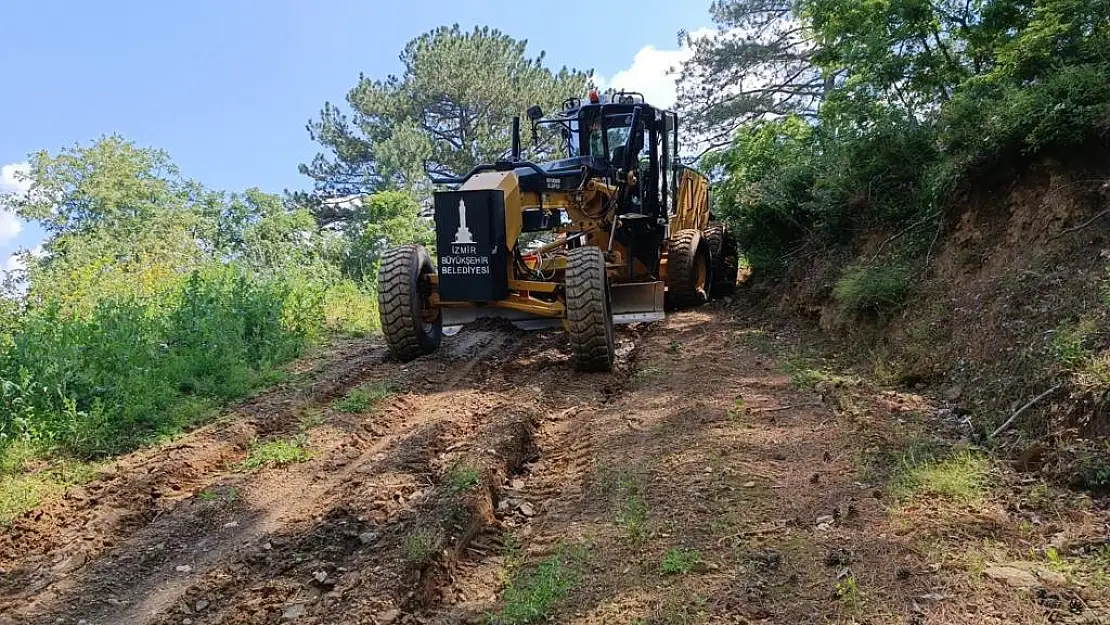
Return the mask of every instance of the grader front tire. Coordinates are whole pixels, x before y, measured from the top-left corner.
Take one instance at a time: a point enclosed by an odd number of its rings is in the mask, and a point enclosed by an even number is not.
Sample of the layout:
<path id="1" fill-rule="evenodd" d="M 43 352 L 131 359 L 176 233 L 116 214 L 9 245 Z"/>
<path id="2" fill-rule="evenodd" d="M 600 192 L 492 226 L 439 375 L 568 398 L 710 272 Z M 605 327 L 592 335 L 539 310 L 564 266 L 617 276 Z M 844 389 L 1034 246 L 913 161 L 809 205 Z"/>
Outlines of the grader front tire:
<path id="1" fill-rule="evenodd" d="M 565 285 L 566 293 L 567 326 L 573 360 L 576 370 L 588 372 L 606 372 L 611 370 L 615 357 L 614 334 L 604 256 L 599 248 L 590 246 L 570 250 L 568 254 Z"/>
<path id="2" fill-rule="evenodd" d="M 439 347 L 442 339 L 442 316 L 440 311 L 431 309 L 428 303 L 429 287 L 423 278 L 436 271 L 425 248 L 419 245 L 406 245 L 389 249 L 382 258 L 379 274 L 379 311 L 382 330 L 391 353 L 400 361 L 409 361 L 434 351 Z"/>

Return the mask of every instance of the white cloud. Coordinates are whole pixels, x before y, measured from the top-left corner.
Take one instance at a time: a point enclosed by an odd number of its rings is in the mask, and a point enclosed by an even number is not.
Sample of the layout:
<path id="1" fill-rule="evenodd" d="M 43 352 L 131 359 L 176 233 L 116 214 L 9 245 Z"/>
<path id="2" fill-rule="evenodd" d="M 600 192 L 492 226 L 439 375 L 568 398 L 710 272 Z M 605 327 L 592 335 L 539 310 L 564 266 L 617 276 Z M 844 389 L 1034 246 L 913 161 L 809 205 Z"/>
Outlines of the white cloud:
<path id="1" fill-rule="evenodd" d="M 629 67 L 616 73 L 610 78 L 600 75 L 595 75 L 595 81 L 600 90 L 612 88 L 619 90 L 637 91 L 643 94 L 648 103 L 661 108 L 672 108 L 677 98 L 676 80 L 678 71 L 683 63 L 691 57 L 693 52 L 685 43 L 677 49 L 659 49 L 652 45 L 646 46 L 636 53 Z M 689 33 L 691 38 L 696 39 L 716 33 L 715 29 L 700 29 Z"/>
<path id="2" fill-rule="evenodd" d="M 8 272 L 25 270 L 26 266 L 26 262 L 22 254 L 18 253 L 14 253 L 9 256 L 3 269 Z"/>
<path id="3" fill-rule="evenodd" d="M 23 228 L 22 223 L 16 215 L 8 211 L 0 211 L 0 245 L 4 244 L 12 240 L 19 235 Z"/>
<path id="4" fill-rule="evenodd" d="M 33 257 L 40 258 L 45 255 L 44 247 L 40 244 L 29 251 L 24 250 L 11 254 L 6 261 L 3 269 L 7 272 L 22 271 L 26 269 L 27 254 Z"/>
<path id="5" fill-rule="evenodd" d="M 30 164 L 25 162 L 0 165 L 0 193 L 15 193 L 22 194 L 29 191 L 31 185 L 30 181 L 25 178 L 30 172 Z"/>
<path id="6" fill-rule="evenodd" d="M 0 166 L 0 194 L 10 193 L 17 194 L 26 194 L 30 188 L 30 182 L 23 177 L 30 171 L 29 163 L 23 162 Z M 8 211 L 0 210 L 0 245 L 7 243 L 19 235 L 23 228 L 22 223 L 17 216 Z"/>

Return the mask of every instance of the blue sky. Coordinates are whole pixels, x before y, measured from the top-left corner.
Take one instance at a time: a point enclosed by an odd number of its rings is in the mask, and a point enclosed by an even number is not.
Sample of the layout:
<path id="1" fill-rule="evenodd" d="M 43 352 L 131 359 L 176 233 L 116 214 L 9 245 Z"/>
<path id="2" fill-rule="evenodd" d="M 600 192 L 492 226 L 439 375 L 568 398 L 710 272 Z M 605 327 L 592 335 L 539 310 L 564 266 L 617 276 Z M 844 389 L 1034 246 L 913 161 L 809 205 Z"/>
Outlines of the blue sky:
<path id="1" fill-rule="evenodd" d="M 529 54 L 546 51 L 549 65 L 594 69 L 606 84 L 643 90 L 664 100 L 674 80 L 665 76 L 665 70 L 683 57 L 676 38 L 678 29 L 695 30 L 709 26 L 708 0 L 609 0 L 603 4 L 559 4 L 493 0 L 437 0 L 384 2 L 380 0 L 194 0 L 189 2 L 34 0 L 4 0 L 0 5 L 0 167 L 0 190 L 14 190 L 11 165 L 25 161 L 28 153 L 42 149 L 49 151 L 116 132 L 141 145 L 165 148 L 186 174 L 214 188 L 238 190 L 254 186 L 273 192 L 309 186 L 296 169 L 316 152 L 303 127 L 325 101 L 340 102 L 361 73 L 379 78 L 400 70 L 397 55 L 408 40 L 441 24 L 488 25 L 529 42 Z M 34 225 L 15 226 L 10 216 L 0 215 L 0 267 L 14 250 L 32 248 L 43 236 Z"/>

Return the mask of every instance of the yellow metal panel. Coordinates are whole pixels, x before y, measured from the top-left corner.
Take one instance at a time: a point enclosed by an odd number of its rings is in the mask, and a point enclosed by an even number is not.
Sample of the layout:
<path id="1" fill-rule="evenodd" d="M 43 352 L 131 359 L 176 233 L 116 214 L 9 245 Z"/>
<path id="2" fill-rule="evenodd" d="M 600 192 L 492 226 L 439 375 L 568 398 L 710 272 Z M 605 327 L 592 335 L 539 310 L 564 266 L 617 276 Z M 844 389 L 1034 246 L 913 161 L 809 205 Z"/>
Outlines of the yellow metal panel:
<path id="1" fill-rule="evenodd" d="M 703 229 L 708 225 L 709 215 L 709 181 L 705 176 L 690 168 L 684 168 L 679 180 L 676 215 L 670 222 L 670 227 L 672 232 L 684 229 Z"/>
<path id="2" fill-rule="evenodd" d="M 540 300 L 515 294 L 510 294 L 509 298 L 493 303 L 496 307 L 521 311 L 535 315 L 545 317 L 563 317 L 565 313 L 565 308 L 562 302 L 547 302 Z"/>
<path id="3" fill-rule="evenodd" d="M 460 187 L 460 191 L 481 190 L 499 190 L 503 192 L 506 223 L 506 244 L 509 251 L 513 250 L 522 229 L 522 196 L 519 186 L 519 180 L 515 172 L 510 171 L 500 172 L 495 171 L 476 174 Z"/>
<path id="4" fill-rule="evenodd" d="M 554 293 L 558 284 L 551 282 L 528 281 L 509 279 L 509 287 L 511 290 L 543 293 Z"/>

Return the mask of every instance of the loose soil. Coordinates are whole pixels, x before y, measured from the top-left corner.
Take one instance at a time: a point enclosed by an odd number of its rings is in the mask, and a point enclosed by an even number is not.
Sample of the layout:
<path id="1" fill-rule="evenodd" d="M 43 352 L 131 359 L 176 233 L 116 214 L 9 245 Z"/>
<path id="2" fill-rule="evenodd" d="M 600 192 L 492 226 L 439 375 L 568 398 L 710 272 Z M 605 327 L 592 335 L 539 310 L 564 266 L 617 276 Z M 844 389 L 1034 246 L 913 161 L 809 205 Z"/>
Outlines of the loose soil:
<path id="1" fill-rule="evenodd" d="M 966 448 L 958 418 L 925 398 L 830 375 L 813 382 L 785 372 L 799 345 L 789 333 L 766 334 L 743 312 L 717 304 L 619 333 L 619 364 L 613 374 L 575 374 L 564 335 L 481 326 L 448 338 L 440 352 L 404 365 L 388 359 L 383 345 L 372 339 L 346 345 L 325 359 L 302 364 L 313 383 L 280 388 L 230 411 L 216 422 L 165 445 L 121 458 L 94 480 L 34 509 L 0 534 L 0 623 L 117 624 L 339 624 L 533 622 L 576 623 L 1110 623 L 1108 512 L 1104 503 L 1006 468 Z M 979 457 L 986 469 L 969 496 L 905 485 L 900 473 L 924 442 L 940 457 Z M 248 471 L 239 467 L 256 441 L 299 438 L 310 452 L 306 461 Z M 527 599 L 531 571 L 554 561 L 562 581 L 530 616 L 507 605 Z M 359 414 L 340 413 L 332 404 L 354 388 L 370 384 L 393 387 L 395 393 Z M 664 568 L 676 555 L 685 565 Z"/>

